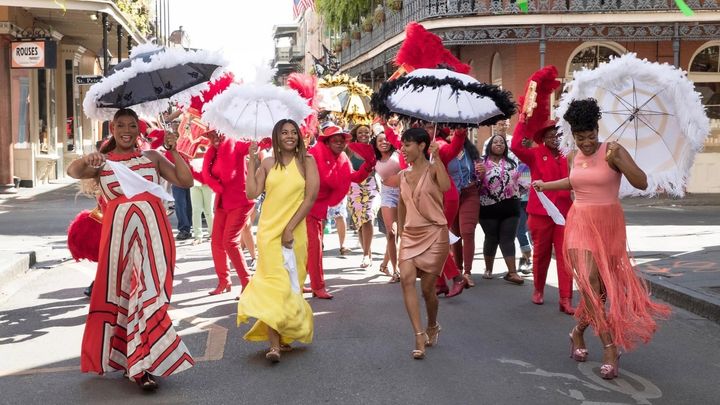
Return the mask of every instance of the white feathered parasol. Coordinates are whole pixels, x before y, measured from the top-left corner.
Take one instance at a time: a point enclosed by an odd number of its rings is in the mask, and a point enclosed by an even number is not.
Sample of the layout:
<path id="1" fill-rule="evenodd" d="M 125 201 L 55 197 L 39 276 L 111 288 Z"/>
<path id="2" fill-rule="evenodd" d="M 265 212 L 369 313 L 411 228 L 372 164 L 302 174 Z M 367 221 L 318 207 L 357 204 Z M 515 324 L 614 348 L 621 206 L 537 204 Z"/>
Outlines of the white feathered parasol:
<path id="1" fill-rule="evenodd" d="M 648 188 L 643 191 L 634 188 L 623 178 L 619 196 L 641 195 L 650 196 L 663 192 L 676 196 L 683 196 L 686 183 L 696 155 L 710 131 L 710 124 L 698 93 L 683 71 L 667 64 L 660 64 L 638 59 L 635 54 L 629 53 L 602 64 L 597 69 L 575 72 L 573 81 L 569 83 L 556 112 L 563 135 L 561 147 L 566 154 L 575 148 L 574 140 L 568 123 L 562 117 L 573 99 L 596 98 L 602 112 L 598 133 L 600 142 L 616 141 L 623 145 L 648 176 Z"/>
<path id="2" fill-rule="evenodd" d="M 237 139 L 244 139 L 259 140 L 270 136 L 274 126 L 280 119 L 291 119 L 300 123 L 313 112 L 307 104 L 307 101 L 295 91 L 290 89 L 279 87 L 268 82 L 274 71 L 259 71 L 255 82 L 240 85 L 233 84 L 204 106 L 202 118 L 211 128 L 219 132 Z"/>

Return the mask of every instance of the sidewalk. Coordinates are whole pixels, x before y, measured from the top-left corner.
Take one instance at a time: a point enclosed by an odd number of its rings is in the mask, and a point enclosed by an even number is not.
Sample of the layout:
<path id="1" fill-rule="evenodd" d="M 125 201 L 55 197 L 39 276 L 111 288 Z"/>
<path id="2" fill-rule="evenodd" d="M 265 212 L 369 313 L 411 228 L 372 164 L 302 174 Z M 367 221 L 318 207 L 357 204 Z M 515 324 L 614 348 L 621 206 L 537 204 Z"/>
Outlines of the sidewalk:
<path id="1" fill-rule="evenodd" d="M 650 199 L 636 198 L 623 200 L 628 220 L 634 215 L 645 215 L 656 219 L 647 220 L 643 225 L 629 226 L 628 238 L 638 264 L 637 269 L 649 283 L 655 296 L 671 304 L 720 323 L 720 228 L 711 224 L 720 224 L 720 194 L 692 194 L 683 199 L 659 198 Z M 61 181 L 31 189 L 20 189 L 17 194 L 0 196 L 0 290 L 14 278 L 33 268 L 49 267 L 72 259 L 66 247 L 66 228 L 72 218 L 81 210 L 93 208 L 94 203 L 91 199 L 75 196 L 77 188 L 69 181 Z M 709 226 L 699 227 L 687 225 L 688 221 L 683 225 L 664 226 L 672 222 L 667 214 L 676 219 L 689 216 L 708 218 Z M 482 232 L 478 229 L 477 233 L 479 241 L 475 246 L 482 246 Z M 637 232 L 632 230 L 658 228 L 650 232 Z M 668 208 L 659 210 L 653 207 Z"/>

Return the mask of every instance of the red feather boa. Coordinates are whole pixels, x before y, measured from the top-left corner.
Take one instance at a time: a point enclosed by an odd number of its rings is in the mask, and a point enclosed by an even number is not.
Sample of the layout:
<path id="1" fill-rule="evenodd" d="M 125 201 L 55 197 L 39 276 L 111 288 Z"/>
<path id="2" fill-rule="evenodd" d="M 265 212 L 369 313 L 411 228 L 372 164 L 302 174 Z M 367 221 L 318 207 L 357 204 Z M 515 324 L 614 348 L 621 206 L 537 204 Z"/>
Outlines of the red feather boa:
<path id="1" fill-rule="evenodd" d="M 98 263 L 102 224 L 92 217 L 90 210 L 84 210 L 77 215 L 70 224 L 68 228 L 68 237 L 67 244 L 73 258 L 77 261 L 84 259 Z"/>

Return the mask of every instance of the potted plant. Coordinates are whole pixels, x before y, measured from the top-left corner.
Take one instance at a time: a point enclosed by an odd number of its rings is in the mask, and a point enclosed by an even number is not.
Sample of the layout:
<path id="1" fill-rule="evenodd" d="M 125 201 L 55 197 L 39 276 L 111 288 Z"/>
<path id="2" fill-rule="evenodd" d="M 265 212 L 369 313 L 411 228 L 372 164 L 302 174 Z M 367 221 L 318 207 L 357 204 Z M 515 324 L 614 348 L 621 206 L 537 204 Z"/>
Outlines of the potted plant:
<path id="1" fill-rule="evenodd" d="M 383 24 L 385 20 L 385 12 L 384 8 L 382 4 L 378 4 L 374 11 L 374 15 L 373 16 L 375 25 L 378 26 Z"/>
<path id="2" fill-rule="evenodd" d="M 342 35 L 342 40 L 341 45 L 342 43 L 342 49 L 344 50 L 349 48 L 351 43 L 351 39 L 348 33 L 346 32 L 345 31 Z"/>
<path id="3" fill-rule="evenodd" d="M 334 41 L 333 39 L 332 47 L 333 51 L 337 53 L 341 52 L 343 48 L 341 39 L 335 39 Z"/>
<path id="4" fill-rule="evenodd" d="M 392 10 L 396 12 L 398 12 L 402 9 L 403 5 L 403 0 L 387 0 L 386 3 L 387 7 Z"/>
<path id="5" fill-rule="evenodd" d="M 355 23 L 351 28 L 351 38 L 354 40 L 359 40 L 361 36 L 361 32 L 359 28 Z"/>
<path id="6" fill-rule="evenodd" d="M 362 31 L 367 32 L 372 32 L 373 28 L 373 20 L 370 18 L 364 16 L 362 17 L 361 18 L 361 23 L 360 25 L 362 29 Z"/>

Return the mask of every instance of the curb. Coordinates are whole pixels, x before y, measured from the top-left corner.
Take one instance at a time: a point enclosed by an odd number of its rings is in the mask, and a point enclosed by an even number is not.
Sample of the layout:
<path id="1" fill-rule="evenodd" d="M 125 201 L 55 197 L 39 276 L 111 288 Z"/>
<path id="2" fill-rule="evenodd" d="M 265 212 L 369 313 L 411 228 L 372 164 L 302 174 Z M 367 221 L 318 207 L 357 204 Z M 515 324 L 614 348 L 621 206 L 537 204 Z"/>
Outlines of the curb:
<path id="1" fill-rule="evenodd" d="M 714 300 L 709 297 L 702 296 L 696 291 L 664 281 L 655 277 L 650 277 L 641 273 L 641 277 L 647 281 L 650 286 L 650 291 L 652 295 L 672 305 L 683 309 L 717 323 L 720 323 L 720 300 Z"/>
<path id="2" fill-rule="evenodd" d="M 35 251 L 20 253 L 10 253 L 10 257 L 6 260 L 3 260 L 3 264 L 0 267 L 0 286 L 4 285 L 12 280 L 16 277 L 27 272 L 37 261 Z"/>

